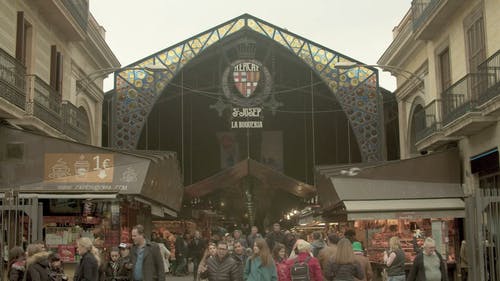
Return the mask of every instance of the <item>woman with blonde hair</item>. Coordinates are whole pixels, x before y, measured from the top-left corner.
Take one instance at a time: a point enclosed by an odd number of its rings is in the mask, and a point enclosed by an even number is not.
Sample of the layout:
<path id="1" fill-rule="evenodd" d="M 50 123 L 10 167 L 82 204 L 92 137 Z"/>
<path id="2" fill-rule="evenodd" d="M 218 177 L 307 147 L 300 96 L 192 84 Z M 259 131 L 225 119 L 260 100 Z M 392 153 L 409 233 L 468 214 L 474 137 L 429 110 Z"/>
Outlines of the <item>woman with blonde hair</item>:
<path id="1" fill-rule="evenodd" d="M 337 245 L 337 250 L 333 260 L 329 262 L 326 271 L 326 279 L 330 281 L 334 280 L 353 281 L 354 278 L 359 279 L 363 279 L 364 277 L 363 271 L 360 264 L 355 259 L 355 257 L 350 240 L 346 238 L 342 238 Z"/>
<path id="2" fill-rule="evenodd" d="M 277 281 L 278 278 L 275 264 L 269 248 L 266 241 L 261 238 L 256 238 L 253 247 L 254 252 L 253 256 L 247 259 L 243 275 L 243 280 L 248 281 Z"/>
<path id="3" fill-rule="evenodd" d="M 389 251 L 384 251 L 384 262 L 387 266 L 387 271 L 388 281 L 402 281 L 406 280 L 405 272 L 404 268 L 405 264 L 405 254 L 401 248 L 400 239 L 394 236 L 389 239 Z"/>
<path id="4" fill-rule="evenodd" d="M 75 272 L 74 281 L 99 281 L 99 268 L 100 262 L 99 251 L 93 245 L 92 241 L 88 237 L 83 237 L 77 240 L 77 252 L 81 257 L 80 262 Z"/>

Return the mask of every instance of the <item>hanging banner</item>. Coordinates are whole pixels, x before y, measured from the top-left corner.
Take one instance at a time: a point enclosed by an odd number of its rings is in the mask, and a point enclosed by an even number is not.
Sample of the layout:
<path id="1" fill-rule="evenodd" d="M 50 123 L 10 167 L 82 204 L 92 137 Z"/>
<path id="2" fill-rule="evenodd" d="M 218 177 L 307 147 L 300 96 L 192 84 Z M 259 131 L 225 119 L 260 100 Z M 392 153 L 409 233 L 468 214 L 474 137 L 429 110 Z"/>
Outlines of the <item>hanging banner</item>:
<path id="1" fill-rule="evenodd" d="M 217 136 L 220 146 L 220 151 L 221 167 L 222 169 L 232 167 L 236 162 L 237 164 L 240 160 L 239 145 L 237 141 L 234 133 L 230 132 L 218 132 Z"/>

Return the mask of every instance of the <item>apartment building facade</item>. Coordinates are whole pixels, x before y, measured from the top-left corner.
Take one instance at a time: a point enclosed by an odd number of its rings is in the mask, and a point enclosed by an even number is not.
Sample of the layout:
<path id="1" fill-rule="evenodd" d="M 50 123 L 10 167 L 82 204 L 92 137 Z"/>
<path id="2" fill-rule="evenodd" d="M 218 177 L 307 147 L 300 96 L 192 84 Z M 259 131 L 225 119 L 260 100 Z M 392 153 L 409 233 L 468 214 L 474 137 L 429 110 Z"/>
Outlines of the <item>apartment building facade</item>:
<path id="1" fill-rule="evenodd" d="M 119 67 L 119 62 L 105 41 L 105 30 L 97 22 L 89 11 L 89 0 L 59 0 L 23 1 L 1 0 L 0 4 L 3 8 L 0 12 L 0 118 L 6 122 L 22 128 L 55 137 L 69 139 L 77 142 L 95 145 L 101 145 L 102 102 L 103 98 L 102 83 L 104 70 Z"/>
<path id="2" fill-rule="evenodd" d="M 392 73 L 397 79 L 396 97 L 398 101 L 401 158 L 410 158 L 417 155 L 444 150 L 451 147 L 458 147 L 460 152 L 463 190 L 466 197 L 466 217 L 464 221 L 464 238 L 467 242 L 467 256 L 469 260 L 469 280 L 500 280 L 500 267 L 497 259 L 499 255 L 500 215 L 500 181 L 498 148 L 500 140 L 500 2 L 493 0 L 414 0 L 408 12 L 397 27 L 393 30 L 394 39 L 377 63 L 394 67 Z M 404 71 L 394 71 L 395 67 Z"/>

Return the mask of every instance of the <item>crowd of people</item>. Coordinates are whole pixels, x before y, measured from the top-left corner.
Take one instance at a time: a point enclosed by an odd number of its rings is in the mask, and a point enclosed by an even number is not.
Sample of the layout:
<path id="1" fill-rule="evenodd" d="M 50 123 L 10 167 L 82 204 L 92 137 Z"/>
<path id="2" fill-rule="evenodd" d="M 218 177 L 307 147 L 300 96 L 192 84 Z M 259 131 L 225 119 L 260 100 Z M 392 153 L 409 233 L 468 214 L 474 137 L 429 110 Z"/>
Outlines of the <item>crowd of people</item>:
<path id="1" fill-rule="evenodd" d="M 341 233 L 331 233 L 324 236 L 321 232 L 314 232 L 309 243 L 305 237 L 299 237 L 289 231 L 282 231 L 278 223 L 263 237 L 255 226 L 247 236 L 237 229 L 232 234 L 214 235 L 208 239 L 204 239 L 197 230 L 192 237 L 180 237 L 172 244 L 155 237 L 150 241 L 145 238 L 143 225 L 133 227 L 131 233 L 133 244 L 123 243 L 111 249 L 103 256 L 93 244 L 91 239 L 83 237 L 77 240 L 77 252 L 81 258 L 75 271 L 73 281 L 165 281 L 167 274 L 182 275 L 187 273 L 187 263 L 193 263 L 193 280 L 226 281 L 347 281 L 361 280 L 370 281 L 374 279 L 373 271 L 361 243 L 355 239 L 352 230 Z M 416 281 L 426 280 L 447 281 L 446 267 L 443 258 L 436 251 L 435 242 L 430 238 L 426 238 L 423 249 L 417 255 L 407 277 L 405 270 L 405 257 L 398 238 L 393 236 L 389 242 L 390 247 L 384 254 L 384 262 L 387 266 L 386 275 L 387 281 L 399 281 L 403 280 Z M 43 242 L 28 245 L 26 251 L 20 247 L 15 247 L 9 252 L 8 275 L 9 281 L 58 281 L 69 280 L 64 272 L 60 258 L 57 254 L 46 251 Z"/>

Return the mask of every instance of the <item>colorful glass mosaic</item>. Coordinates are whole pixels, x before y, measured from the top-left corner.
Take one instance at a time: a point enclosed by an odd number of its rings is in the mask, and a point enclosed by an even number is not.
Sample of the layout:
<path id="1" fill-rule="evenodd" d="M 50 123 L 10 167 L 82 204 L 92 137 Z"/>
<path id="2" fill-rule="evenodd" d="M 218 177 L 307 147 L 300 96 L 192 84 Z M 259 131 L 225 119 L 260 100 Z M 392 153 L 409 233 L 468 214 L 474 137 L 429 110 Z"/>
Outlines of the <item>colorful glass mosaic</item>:
<path id="1" fill-rule="evenodd" d="M 349 120 L 360 146 L 363 161 L 377 161 L 382 160 L 382 151 L 383 129 L 381 117 L 381 98 L 378 92 L 378 72 L 370 67 L 358 66 L 343 71 L 334 66 L 339 63 L 357 63 L 354 60 L 271 24 L 249 15 L 245 14 L 200 34 L 150 56 L 119 71 L 115 72 L 115 95 L 113 99 L 113 127 L 112 142 L 113 146 L 126 149 L 135 149 L 139 140 L 140 134 L 150 112 L 163 90 L 185 65 L 212 45 L 241 30 L 250 30 L 278 43 L 303 61 L 321 77 L 339 101 Z"/>

